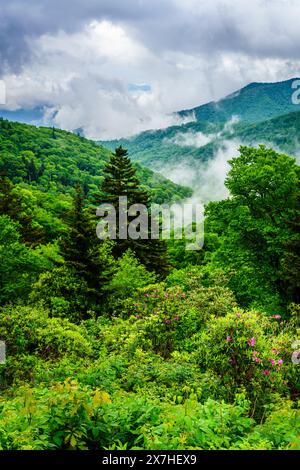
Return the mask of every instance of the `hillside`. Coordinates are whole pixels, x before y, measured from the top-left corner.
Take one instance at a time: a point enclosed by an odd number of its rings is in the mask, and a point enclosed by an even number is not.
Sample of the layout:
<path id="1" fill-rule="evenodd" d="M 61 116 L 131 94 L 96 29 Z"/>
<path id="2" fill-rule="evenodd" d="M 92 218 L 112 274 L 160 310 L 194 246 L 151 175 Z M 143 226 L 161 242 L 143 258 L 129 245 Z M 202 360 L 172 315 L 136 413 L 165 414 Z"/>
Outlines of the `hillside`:
<path id="1" fill-rule="evenodd" d="M 292 84 L 297 78 L 292 79 L 280 82 L 272 83 L 252 83 L 216 102 L 212 102 L 192 109 L 181 111 L 180 114 L 185 115 L 193 113 L 197 121 L 220 123 L 228 121 L 234 115 L 239 116 L 240 120 L 254 123 L 295 111 L 300 109 L 300 105 L 296 105 L 292 103 L 292 92 L 293 94 Z"/>
<path id="2" fill-rule="evenodd" d="M 299 105 L 292 104 L 291 97 L 293 91 L 291 87 L 293 80 L 289 80 L 284 82 L 272 84 L 264 84 L 254 83 L 216 103 L 211 103 L 182 113 L 194 112 L 197 121 L 180 126 L 175 126 L 161 130 L 144 132 L 130 139 L 123 139 L 104 143 L 109 149 L 121 144 L 128 148 L 133 159 L 157 171 L 162 171 L 166 165 L 176 166 L 186 160 L 193 166 L 193 161 L 206 161 L 212 158 L 219 147 L 221 142 L 228 139 L 238 139 L 245 143 L 270 142 L 281 148 L 293 153 L 295 149 L 295 143 L 299 135 L 299 120 L 300 112 Z"/>
<path id="3" fill-rule="evenodd" d="M 111 143 L 106 143 L 107 147 L 121 144 L 128 148 L 133 159 L 157 171 L 164 172 L 179 165 L 188 164 L 191 168 L 198 168 L 200 163 L 205 163 L 211 160 L 224 145 L 229 142 L 237 142 L 237 144 L 256 145 L 263 143 L 292 155 L 298 155 L 300 134 L 300 111 L 298 111 L 261 122 L 252 124 L 241 122 L 234 122 L 230 125 L 220 126 L 206 126 L 195 123 L 180 127 L 173 127 L 168 129 L 140 134 L 135 139 L 115 141 Z"/>
<path id="4" fill-rule="evenodd" d="M 14 183 L 30 184 L 31 187 L 44 191 L 50 190 L 65 194 L 69 194 L 78 180 L 82 181 L 86 192 L 96 190 L 102 179 L 102 170 L 110 155 L 110 151 L 98 145 L 91 141 L 65 131 L 49 128 L 38 128 L 30 125 L 15 123 L 0 119 L 0 171 L 4 170 Z M 151 193 L 154 202 L 167 202 L 184 198 L 190 194 L 190 190 L 177 185 L 148 169 L 137 165 L 138 176 L 145 189 Z"/>

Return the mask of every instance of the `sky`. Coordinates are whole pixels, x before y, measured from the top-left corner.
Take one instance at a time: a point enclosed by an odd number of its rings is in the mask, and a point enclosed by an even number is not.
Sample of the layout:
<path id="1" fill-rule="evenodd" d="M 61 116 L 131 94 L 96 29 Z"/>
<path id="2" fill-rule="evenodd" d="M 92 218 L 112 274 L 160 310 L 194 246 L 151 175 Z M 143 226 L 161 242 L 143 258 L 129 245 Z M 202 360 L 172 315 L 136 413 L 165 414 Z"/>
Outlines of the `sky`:
<path id="1" fill-rule="evenodd" d="M 46 120 L 51 117 L 57 126 L 70 130 L 82 128 L 87 136 L 94 139 L 109 139 L 133 135 L 144 130 L 160 128 L 183 122 L 175 111 L 191 108 L 226 95 L 253 81 L 273 82 L 299 76 L 300 52 L 300 0 L 179 0 L 25 0 L 0 0 L 0 78 L 6 85 L 6 109 L 13 110 L 44 107 Z"/>

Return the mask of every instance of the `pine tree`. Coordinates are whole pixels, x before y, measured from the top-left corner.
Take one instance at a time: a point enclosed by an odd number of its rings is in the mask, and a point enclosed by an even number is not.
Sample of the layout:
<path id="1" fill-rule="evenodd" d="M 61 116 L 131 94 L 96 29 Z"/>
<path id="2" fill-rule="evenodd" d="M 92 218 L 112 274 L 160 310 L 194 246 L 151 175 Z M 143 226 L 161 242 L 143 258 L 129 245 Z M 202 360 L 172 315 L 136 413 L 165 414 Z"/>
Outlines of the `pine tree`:
<path id="1" fill-rule="evenodd" d="M 108 203 L 114 206 L 116 213 L 116 241 L 113 251 L 114 256 L 118 258 L 124 254 L 129 248 L 133 251 L 137 257 L 149 270 L 154 271 L 162 276 L 166 275 L 169 269 L 166 244 L 160 240 L 151 240 L 150 223 L 150 198 L 146 191 L 142 189 L 134 168 L 128 155 L 127 151 L 120 146 L 115 151 L 111 156 L 109 161 L 104 168 L 104 178 L 99 193 L 94 196 L 94 202 L 98 207 L 102 204 Z M 126 233 L 128 233 L 128 226 L 135 216 L 128 216 L 126 208 L 121 214 L 119 208 L 119 197 L 127 197 L 127 208 L 134 204 L 143 204 L 147 210 L 148 224 L 147 233 L 142 234 L 140 239 L 134 240 L 128 237 L 124 239 L 119 238 L 121 226 L 122 216 L 126 216 L 127 220 Z"/>
<path id="2" fill-rule="evenodd" d="M 44 232 L 42 228 L 34 225 L 32 217 L 22 211 L 22 198 L 13 191 L 14 187 L 10 180 L 6 176 L 5 174 L 0 174 L 0 214 L 4 214 L 9 216 L 13 220 L 20 224 L 21 241 L 25 244 L 32 247 L 36 246 L 42 243 L 44 238 Z"/>
<path id="3" fill-rule="evenodd" d="M 110 275 L 109 270 L 109 266 L 105 266 L 105 260 L 103 261 L 101 257 L 100 248 L 96 235 L 90 223 L 85 207 L 85 197 L 81 185 L 77 182 L 72 208 L 68 214 L 67 221 L 69 229 L 67 235 L 61 240 L 61 252 L 65 260 L 66 264 L 74 273 L 77 276 L 85 281 L 88 287 L 87 295 L 91 304 L 98 304 L 102 298 L 102 287 L 104 283 L 108 282 Z"/>

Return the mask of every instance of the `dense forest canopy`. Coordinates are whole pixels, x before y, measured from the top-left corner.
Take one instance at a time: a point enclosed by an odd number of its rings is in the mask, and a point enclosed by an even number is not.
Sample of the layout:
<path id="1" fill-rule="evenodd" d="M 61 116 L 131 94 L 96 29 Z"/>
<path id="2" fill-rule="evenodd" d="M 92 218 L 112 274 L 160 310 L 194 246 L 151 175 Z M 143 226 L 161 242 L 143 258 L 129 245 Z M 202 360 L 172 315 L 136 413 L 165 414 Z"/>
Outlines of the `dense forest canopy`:
<path id="1" fill-rule="evenodd" d="M 264 146 L 242 146 L 230 161 L 230 168 L 225 183 L 230 195 L 226 199 L 206 205 L 204 248 L 198 252 L 185 252 L 185 240 L 98 240 L 95 230 L 95 208 L 103 202 L 116 203 L 122 193 L 149 206 L 149 201 L 170 202 L 190 197 L 191 191 L 131 162 L 126 150 L 120 147 L 112 152 L 86 139 L 57 129 L 33 127 L 0 120 L 0 339 L 6 343 L 6 361 L 0 365 L 0 449 L 245 449 L 300 449 L 299 386 L 299 353 L 296 342 L 299 338 L 299 201 L 299 167 L 293 157 Z"/>

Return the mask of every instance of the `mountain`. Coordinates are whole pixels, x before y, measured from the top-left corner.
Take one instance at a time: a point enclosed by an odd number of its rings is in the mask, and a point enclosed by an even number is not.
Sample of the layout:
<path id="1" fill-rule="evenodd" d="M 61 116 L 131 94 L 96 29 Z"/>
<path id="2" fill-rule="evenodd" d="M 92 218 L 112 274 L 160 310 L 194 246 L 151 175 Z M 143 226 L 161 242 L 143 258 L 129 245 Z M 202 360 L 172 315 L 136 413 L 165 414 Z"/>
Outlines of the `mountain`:
<path id="1" fill-rule="evenodd" d="M 30 187 L 39 191 L 52 191 L 59 198 L 70 193 L 78 180 L 84 185 L 85 191 L 91 194 L 98 188 L 102 180 L 102 174 L 103 168 L 109 157 L 110 151 L 92 141 L 69 132 L 51 128 L 33 126 L 25 124 L 11 122 L 0 118 L 0 172 L 4 170 L 14 183 L 24 185 L 30 185 Z M 177 185 L 160 175 L 137 164 L 137 174 L 145 189 L 150 192 L 153 201 L 158 203 L 176 201 L 191 195 L 191 190 Z"/>
<path id="2" fill-rule="evenodd" d="M 292 104 L 292 95 L 295 91 L 291 85 L 296 79 L 278 83 L 253 83 L 216 103 L 210 103 L 191 110 L 182 111 L 181 114 L 194 113 L 196 121 L 180 126 L 174 126 L 161 130 L 144 132 L 129 139 L 123 139 L 102 143 L 111 149 L 120 144 L 127 148 L 132 158 L 156 171 L 164 172 L 166 168 L 178 166 L 184 162 L 188 162 L 191 168 L 199 165 L 199 161 L 206 162 L 213 158 L 224 141 L 233 140 L 246 144 L 269 143 L 285 151 L 292 153 L 296 152 L 299 136 L 299 127 L 300 105 Z"/>
<path id="3" fill-rule="evenodd" d="M 220 100 L 217 102 L 213 102 L 191 109 L 178 112 L 183 116 L 193 114 L 196 120 L 202 122 L 219 123 L 223 123 L 231 119 L 234 115 L 238 116 L 240 120 L 252 123 L 256 123 L 262 121 L 294 111 L 300 111 L 300 105 L 293 104 L 292 100 L 292 96 L 295 90 L 292 87 L 293 82 L 300 79 L 294 78 L 285 81 L 274 83 L 252 83 Z"/>

